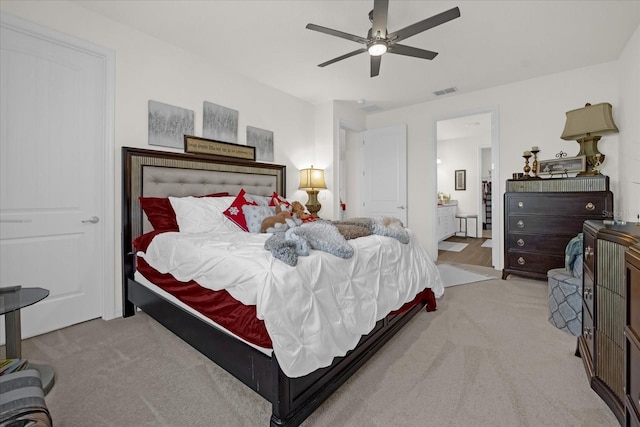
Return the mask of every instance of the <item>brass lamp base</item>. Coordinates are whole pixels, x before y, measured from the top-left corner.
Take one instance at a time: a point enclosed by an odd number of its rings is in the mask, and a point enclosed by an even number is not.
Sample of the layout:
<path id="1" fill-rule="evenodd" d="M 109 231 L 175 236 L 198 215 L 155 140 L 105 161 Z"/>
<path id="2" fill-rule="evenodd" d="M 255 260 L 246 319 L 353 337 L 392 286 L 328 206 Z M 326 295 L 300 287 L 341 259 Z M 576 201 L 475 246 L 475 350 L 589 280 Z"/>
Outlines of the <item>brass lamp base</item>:
<path id="1" fill-rule="evenodd" d="M 600 175 L 600 169 L 605 158 L 605 155 L 600 153 L 598 149 L 598 142 L 602 137 L 597 135 L 595 136 L 589 136 L 577 140 L 580 147 L 580 150 L 577 156 L 585 156 L 586 160 L 586 169 L 584 172 L 580 172 L 577 176 L 595 176 Z"/>
<path id="2" fill-rule="evenodd" d="M 317 190 L 307 190 L 308 200 L 305 206 L 309 212 L 313 216 L 311 217 L 317 218 L 317 212 L 321 209 L 321 205 L 317 198 L 319 191 Z"/>

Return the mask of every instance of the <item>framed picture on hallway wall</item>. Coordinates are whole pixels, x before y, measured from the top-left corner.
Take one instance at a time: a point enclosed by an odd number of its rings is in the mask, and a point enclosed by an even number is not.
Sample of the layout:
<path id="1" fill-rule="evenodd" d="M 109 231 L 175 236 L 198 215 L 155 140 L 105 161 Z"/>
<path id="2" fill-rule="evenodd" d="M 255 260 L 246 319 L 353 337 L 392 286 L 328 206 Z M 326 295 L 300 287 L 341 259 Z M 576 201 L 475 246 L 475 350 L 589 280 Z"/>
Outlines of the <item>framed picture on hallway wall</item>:
<path id="1" fill-rule="evenodd" d="M 455 190 L 466 190 L 466 170 L 455 170 Z"/>

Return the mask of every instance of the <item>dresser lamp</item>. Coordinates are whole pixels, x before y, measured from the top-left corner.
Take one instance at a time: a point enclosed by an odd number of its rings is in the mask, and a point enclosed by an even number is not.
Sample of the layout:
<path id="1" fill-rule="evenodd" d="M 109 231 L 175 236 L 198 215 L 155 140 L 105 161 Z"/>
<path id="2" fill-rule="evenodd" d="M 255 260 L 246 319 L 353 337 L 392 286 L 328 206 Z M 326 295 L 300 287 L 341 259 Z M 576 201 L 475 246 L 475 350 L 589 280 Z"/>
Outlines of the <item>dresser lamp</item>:
<path id="1" fill-rule="evenodd" d="M 308 196 L 308 200 L 306 204 L 306 208 L 313 217 L 317 217 L 317 212 L 321 209 L 321 205 L 317 198 L 318 193 L 320 189 L 327 189 L 324 177 L 324 171 L 321 169 L 315 169 L 312 164 L 311 168 L 309 168 L 300 170 L 300 182 L 299 189 L 307 192 Z"/>
<path id="2" fill-rule="evenodd" d="M 577 156 L 586 156 L 586 170 L 578 174 L 578 176 L 591 176 L 600 174 L 599 169 L 604 161 L 605 155 L 600 153 L 598 149 L 598 142 L 603 135 L 619 132 L 612 118 L 612 106 L 608 103 L 602 103 L 594 105 L 587 103 L 584 108 L 568 111 L 566 114 L 566 120 L 565 127 L 562 133 L 561 138 L 565 140 L 576 140 L 579 144 L 580 150 Z"/>

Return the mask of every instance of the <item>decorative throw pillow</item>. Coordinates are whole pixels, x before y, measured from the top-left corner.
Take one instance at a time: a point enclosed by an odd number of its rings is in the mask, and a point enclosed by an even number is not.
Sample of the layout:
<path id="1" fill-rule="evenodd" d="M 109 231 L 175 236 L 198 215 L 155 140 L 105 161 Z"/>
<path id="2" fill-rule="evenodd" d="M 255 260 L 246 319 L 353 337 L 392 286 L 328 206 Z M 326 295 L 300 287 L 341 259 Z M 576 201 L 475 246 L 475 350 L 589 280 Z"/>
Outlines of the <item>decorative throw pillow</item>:
<path id="1" fill-rule="evenodd" d="M 246 220 L 242 207 L 245 205 L 257 205 L 256 201 L 250 201 L 245 198 L 246 193 L 244 189 L 241 190 L 233 202 L 233 203 L 222 213 L 244 231 L 248 231 Z"/>
<path id="2" fill-rule="evenodd" d="M 269 204 L 271 206 L 281 206 L 282 208 L 283 204 L 286 208 L 286 210 L 291 211 L 291 204 L 289 201 L 282 197 L 276 192 L 274 192 L 271 198 L 271 200 Z"/>
<path id="3" fill-rule="evenodd" d="M 168 198 L 144 197 L 140 197 L 139 199 L 141 207 L 145 213 L 154 230 L 177 231 L 179 228 L 176 219 L 175 213 Z"/>
<path id="4" fill-rule="evenodd" d="M 246 220 L 247 228 L 250 233 L 260 233 L 263 220 L 267 217 L 275 215 L 275 207 L 271 206 L 264 206 L 244 205 L 242 208 Z"/>
<path id="5" fill-rule="evenodd" d="M 195 197 L 185 197 L 179 198 L 169 197 L 169 200 L 176 214 L 176 221 L 179 227 L 179 232 L 190 233 L 200 233 L 216 231 L 238 231 L 236 226 L 225 217 L 222 212 L 221 206 L 227 206 L 234 199 L 230 197 L 225 198 Z"/>
<path id="6" fill-rule="evenodd" d="M 179 230 L 175 212 L 168 198 L 150 197 L 144 197 L 140 196 L 139 200 L 141 207 L 145 213 L 154 230 L 158 230 L 175 231 Z M 220 197 L 229 196 L 228 192 L 218 192 L 198 197 Z"/>
<path id="7" fill-rule="evenodd" d="M 271 198 L 271 197 L 266 196 L 252 195 L 254 194 L 245 193 L 245 199 L 250 202 L 254 202 L 256 204 L 260 206 L 269 206 Z"/>

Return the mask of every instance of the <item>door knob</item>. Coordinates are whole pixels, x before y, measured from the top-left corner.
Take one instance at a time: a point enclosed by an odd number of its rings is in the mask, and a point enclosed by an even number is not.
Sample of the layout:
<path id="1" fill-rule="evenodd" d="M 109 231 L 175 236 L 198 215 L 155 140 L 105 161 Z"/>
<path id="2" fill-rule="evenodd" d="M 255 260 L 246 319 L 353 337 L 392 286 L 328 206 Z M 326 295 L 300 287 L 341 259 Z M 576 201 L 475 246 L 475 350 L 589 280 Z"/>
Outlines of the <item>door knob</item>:
<path id="1" fill-rule="evenodd" d="M 80 221 L 83 223 L 90 223 L 94 224 L 98 223 L 100 219 L 96 216 L 93 216 L 88 219 Z"/>

